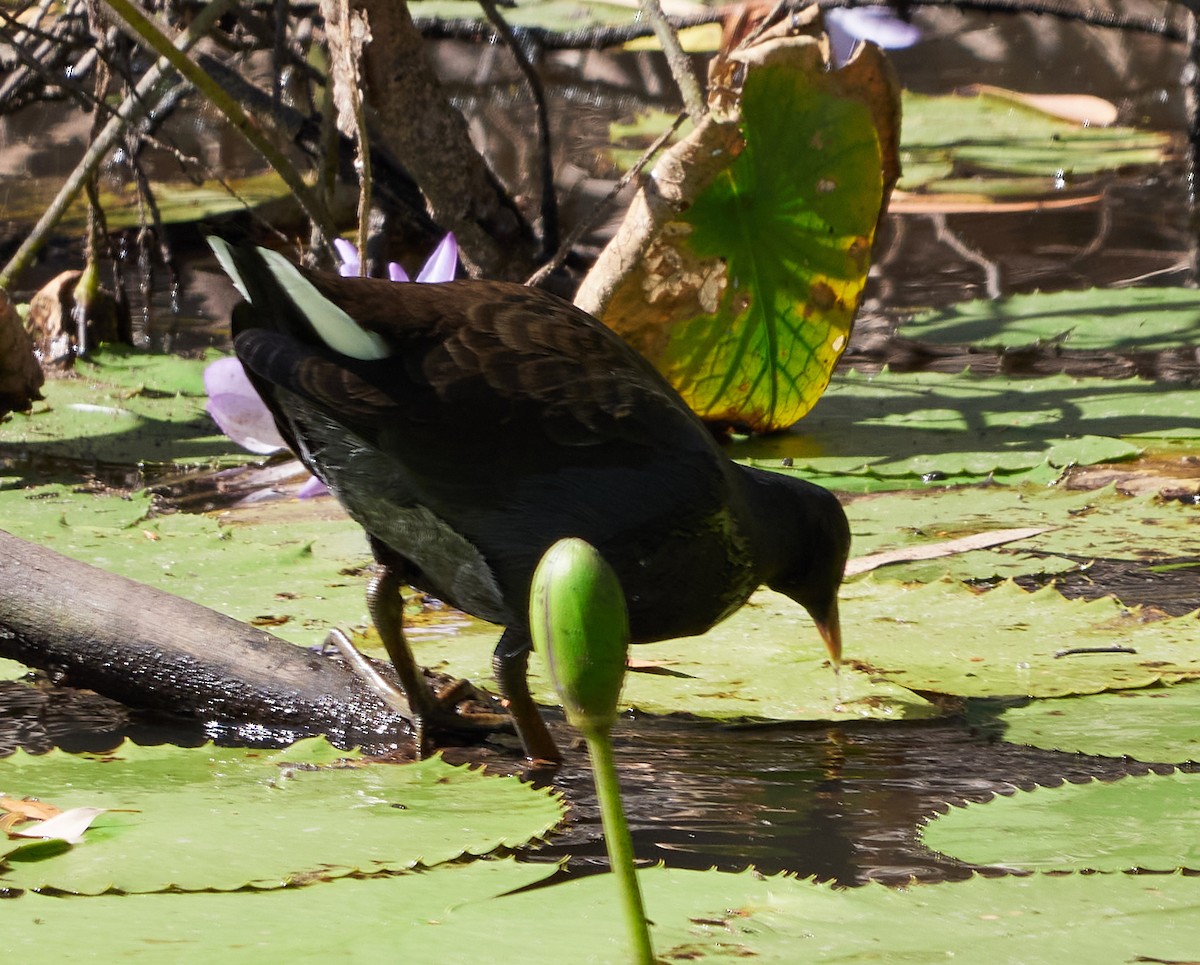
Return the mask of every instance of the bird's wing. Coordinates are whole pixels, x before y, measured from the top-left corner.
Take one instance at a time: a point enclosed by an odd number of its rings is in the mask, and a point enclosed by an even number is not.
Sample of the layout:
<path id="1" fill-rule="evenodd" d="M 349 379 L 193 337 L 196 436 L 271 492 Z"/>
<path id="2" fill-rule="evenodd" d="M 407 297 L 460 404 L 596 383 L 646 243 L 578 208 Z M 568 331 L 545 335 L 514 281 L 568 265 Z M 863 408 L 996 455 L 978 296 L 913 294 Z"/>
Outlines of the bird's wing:
<path id="1" fill-rule="evenodd" d="M 561 446 L 591 446 L 614 442 L 703 449 L 713 445 L 706 430 L 656 370 L 609 329 L 565 301 L 540 290 L 503 282 L 462 281 L 439 284 L 409 284 L 351 278 L 264 263 L 250 263 L 254 281 L 244 283 L 254 302 L 235 313 L 236 348 L 243 361 L 256 375 L 335 412 L 348 428 L 370 438 L 382 427 L 421 426 L 465 433 L 482 419 L 491 425 L 516 424 L 528 432 L 541 431 Z M 272 331 L 289 337 L 291 346 L 270 335 Z M 279 272 L 288 273 L 281 284 L 271 284 Z"/>

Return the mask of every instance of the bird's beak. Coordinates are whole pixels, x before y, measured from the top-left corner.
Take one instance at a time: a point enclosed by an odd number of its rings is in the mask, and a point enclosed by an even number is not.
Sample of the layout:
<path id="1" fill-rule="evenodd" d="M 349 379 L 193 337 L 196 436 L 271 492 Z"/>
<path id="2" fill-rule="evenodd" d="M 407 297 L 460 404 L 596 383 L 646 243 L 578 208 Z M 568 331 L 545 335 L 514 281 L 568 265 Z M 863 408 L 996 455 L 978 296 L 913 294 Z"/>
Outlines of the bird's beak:
<path id="1" fill-rule="evenodd" d="M 835 669 L 840 666 L 842 654 L 842 640 L 839 615 L 838 602 L 835 597 L 824 619 L 813 618 L 819 632 L 826 645 L 831 661 Z"/>

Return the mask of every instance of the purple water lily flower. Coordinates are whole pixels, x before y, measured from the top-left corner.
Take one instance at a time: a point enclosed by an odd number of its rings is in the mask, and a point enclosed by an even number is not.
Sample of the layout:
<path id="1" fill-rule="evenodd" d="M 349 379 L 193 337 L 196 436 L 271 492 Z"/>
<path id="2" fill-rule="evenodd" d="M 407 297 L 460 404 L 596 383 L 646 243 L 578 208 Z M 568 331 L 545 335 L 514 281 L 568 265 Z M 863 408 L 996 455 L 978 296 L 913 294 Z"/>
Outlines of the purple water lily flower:
<path id="1" fill-rule="evenodd" d="M 416 279 L 417 283 L 433 283 L 451 281 L 456 275 L 458 259 L 457 243 L 453 233 L 448 233 L 438 245 L 423 265 Z M 338 270 L 343 277 L 353 277 L 361 274 L 361 259 L 357 247 L 343 239 L 335 239 L 333 243 L 342 263 Z M 390 262 L 387 267 L 390 280 L 394 282 L 410 282 L 410 278 L 402 266 L 394 262 Z"/>
<path id="2" fill-rule="evenodd" d="M 239 360 L 235 356 L 215 361 L 204 370 L 205 388 L 209 398 L 205 408 L 221 430 L 234 441 L 251 452 L 262 455 L 271 454 L 287 447 L 277 428 L 273 417 L 252 386 Z M 457 243 L 453 233 L 448 233 L 425 262 L 416 279 L 420 283 L 452 281 L 457 271 L 458 257 Z M 342 239 L 335 239 L 334 246 L 342 262 L 338 272 L 346 278 L 360 274 L 360 257 L 357 247 Z M 326 491 L 320 480 L 312 477 L 297 494 L 303 499 Z M 409 276 L 399 264 L 390 263 L 388 267 L 389 278 L 394 282 L 410 282 Z"/>
<path id="3" fill-rule="evenodd" d="M 825 23 L 832 50 L 835 65 L 839 67 L 847 62 L 860 41 L 868 40 L 885 49 L 899 49 L 913 46 L 921 37 L 920 28 L 901 19 L 888 7 L 874 6 L 872 7 L 838 8 L 825 10 Z"/>
<path id="4" fill-rule="evenodd" d="M 204 370 L 204 381 L 208 399 L 206 410 L 224 433 L 244 448 L 258 454 L 270 454 L 286 447 L 272 416 L 252 386 L 239 360 L 235 356 L 215 361 Z"/>

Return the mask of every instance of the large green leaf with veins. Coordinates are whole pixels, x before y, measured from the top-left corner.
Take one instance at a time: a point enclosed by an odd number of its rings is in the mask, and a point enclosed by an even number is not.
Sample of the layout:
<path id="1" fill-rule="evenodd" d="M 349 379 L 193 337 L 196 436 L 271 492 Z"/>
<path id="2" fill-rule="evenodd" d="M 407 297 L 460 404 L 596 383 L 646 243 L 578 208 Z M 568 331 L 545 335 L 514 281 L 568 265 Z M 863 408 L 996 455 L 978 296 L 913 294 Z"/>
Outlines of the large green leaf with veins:
<path id="1" fill-rule="evenodd" d="M 106 755 L 71 755 L 57 750 L 38 757 L 19 751 L 0 761 L 0 785 L 10 797 L 36 797 L 64 809 L 83 806 L 107 808 L 76 845 L 15 839 L 0 845 L 0 887 L 47 888 L 94 895 L 112 889 L 129 892 L 280 887 L 309 880 L 433 865 L 466 854 L 485 854 L 501 846 L 514 847 L 547 833 L 562 817 L 562 803 L 547 790 L 537 790 L 510 777 L 493 777 L 434 758 L 411 765 L 367 763 L 359 759 L 343 767 L 327 763 L 343 755 L 316 738 L 280 752 L 219 748 L 140 747 L 128 742 Z"/>
<path id="2" fill-rule="evenodd" d="M 750 72 L 742 101 L 746 146 L 742 153 L 680 219 L 694 229 L 687 242 L 698 259 L 724 259 L 726 272 L 717 309 L 677 325 L 659 366 L 701 417 L 746 423 L 760 430 L 789 426 L 810 409 L 823 392 L 832 369 L 846 345 L 865 279 L 883 192 L 880 149 L 871 112 L 861 101 L 833 94 L 820 80 L 780 66 Z"/>
<path id="3" fill-rule="evenodd" d="M 953 809 L 922 828 L 923 842 L 930 848 L 968 862 L 1037 871 L 1091 870 L 1102 871 L 1200 869 L 1200 808 L 1196 807 L 1200 786 L 1200 774 L 1175 773 L 1166 775 L 1151 774 L 1107 783 L 1096 781 L 1080 785 L 1069 784 L 993 798 L 990 802 Z"/>
<path id="4" fill-rule="evenodd" d="M 764 431 L 792 425 L 816 403 L 846 345 L 868 271 L 875 230 L 885 196 L 883 135 L 877 130 L 870 84 L 887 85 L 868 69 L 826 71 L 814 43 L 800 56 L 748 66 L 740 104 L 743 150 L 677 218 L 662 228 L 637 267 L 632 311 L 623 306 L 606 312 L 603 318 L 655 363 L 697 413 L 708 420 L 741 424 Z"/>

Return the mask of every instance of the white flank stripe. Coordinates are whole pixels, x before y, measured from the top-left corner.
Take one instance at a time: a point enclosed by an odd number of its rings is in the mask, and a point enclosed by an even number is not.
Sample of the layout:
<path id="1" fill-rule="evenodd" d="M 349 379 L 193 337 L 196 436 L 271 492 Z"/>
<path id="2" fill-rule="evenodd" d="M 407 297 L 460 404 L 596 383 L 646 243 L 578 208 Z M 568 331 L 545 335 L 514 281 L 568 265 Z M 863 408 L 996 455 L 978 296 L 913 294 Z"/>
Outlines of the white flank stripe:
<path id="1" fill-rule="evenodd" d="M 304 278 L 296 267 L 280 253 L 260 248 L 259 251 L 275 279 L 305 316 L 328 347 L 341 354 L 362 360 L 382 359 L 390 354 L 386 343 L 381 337 L 362 328 L 351 316 L 321 295 L 313 285 Z"/>

